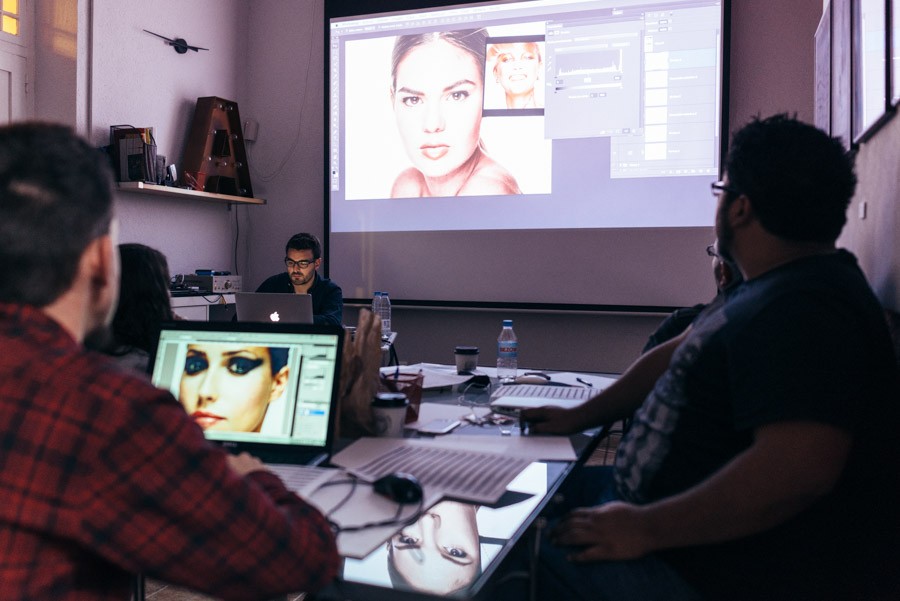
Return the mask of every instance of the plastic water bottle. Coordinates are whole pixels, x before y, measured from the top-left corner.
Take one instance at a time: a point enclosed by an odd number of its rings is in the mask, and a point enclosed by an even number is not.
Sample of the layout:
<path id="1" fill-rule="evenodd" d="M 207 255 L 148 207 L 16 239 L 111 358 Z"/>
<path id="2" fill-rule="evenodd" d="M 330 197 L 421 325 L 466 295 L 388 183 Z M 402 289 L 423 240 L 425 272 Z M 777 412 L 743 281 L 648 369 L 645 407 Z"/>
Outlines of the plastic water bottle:
<path id="1" fill-rule="evenodd" d="M 517 338 L 513 328 L 513 320 L 504 320 L 502 329 L 498 338 L 497 365 L 497 375 L 501 382 L 509 382 L 515 380 L 517 373 L 517 359 L 518 351 Z"/>
<path id="2" fill-rule="evenodd" d="M 391 304 L 388 292 L 381 292 L 381 301 L 380 314 L 382 321 L 382 337 L 388 336 L 392 333 L 391 326 Z"/>
<path id="3" fill-rule="evenodd" d="M 371 307 L 371 311 L 373 315 L 381 316 L 382 298 L 382 292 L 378 291 L 375 291 L 372 300 Z"/>

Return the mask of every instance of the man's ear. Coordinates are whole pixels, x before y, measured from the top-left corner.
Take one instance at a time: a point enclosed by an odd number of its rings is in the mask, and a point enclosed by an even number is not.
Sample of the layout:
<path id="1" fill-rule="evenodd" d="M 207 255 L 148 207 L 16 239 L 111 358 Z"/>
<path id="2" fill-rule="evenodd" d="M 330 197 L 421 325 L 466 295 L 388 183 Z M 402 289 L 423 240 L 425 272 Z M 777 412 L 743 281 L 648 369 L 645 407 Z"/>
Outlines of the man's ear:
<path id="1" fill-rule="evenodd" d="M 110 235 L 104 234 L 91 241 L 85 249 L 82 259 L 82 263 L 81 267 L 84 271 L 87 279 L 95 289 L 107 285 L 112 273 L 113 253 L 115 251 Z"/>
<path id="2" fill-rule="evenodd" d="M 733 228 L 734 227 L 744 225 L 755 218 L 751 201 L 746 195 L 742 194 L 736 198 L 731 200 L 727 208 L 727 215 Z"/>

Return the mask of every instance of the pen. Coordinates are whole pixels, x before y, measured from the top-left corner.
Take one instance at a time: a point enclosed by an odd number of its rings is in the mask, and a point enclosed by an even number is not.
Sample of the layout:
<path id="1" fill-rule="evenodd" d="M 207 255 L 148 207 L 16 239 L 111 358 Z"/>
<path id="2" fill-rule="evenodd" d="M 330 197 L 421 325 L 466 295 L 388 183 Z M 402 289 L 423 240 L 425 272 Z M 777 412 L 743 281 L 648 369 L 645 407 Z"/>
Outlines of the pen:
<path id="1" fill-rule="evenodd" d="M 576 377 L 576 381 L 586 386 L 587 387 L 592 388 L 593 386 L 594 385 L 590 382 L 585 380 L 580 377 Z"/>
<path id="2" fill-rule="evenodd" d="M 396 368 L 394 376 L 395 381 L 396 380 L 398 380 L 400 371 L 399 368 L 399 364 Z"/>

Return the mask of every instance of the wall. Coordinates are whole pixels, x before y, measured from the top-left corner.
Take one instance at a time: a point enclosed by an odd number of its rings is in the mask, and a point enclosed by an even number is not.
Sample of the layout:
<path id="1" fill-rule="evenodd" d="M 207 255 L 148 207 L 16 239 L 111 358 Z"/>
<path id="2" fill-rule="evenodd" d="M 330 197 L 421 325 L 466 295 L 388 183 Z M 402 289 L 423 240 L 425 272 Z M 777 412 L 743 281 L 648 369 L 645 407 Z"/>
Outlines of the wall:
<path id="1" fill-rule="evenodd" d="M 854 252 L 883 305 L 895 311 L 900 311 L 900 229 L 900 171 L 897 167 L 900 162 L 900 119 L 895 116 L 867 142 L 860 147 L 856 159 L 856 168 L 859 181 L 856 193 L 848 213 L 848 223 L 838 243 Z M 865 203 L 865 219 L 860 219 L 860 206 Z"/>
<path id="2" fill-rule="evenodd" d="M 180 166 L 187 132 L 197 97 L 217 96 L 241 102 L 246 80 L 247 31 L 246 27 L 249 4 L 240 0 L 195 0 L 188 2 L 173 0 L 93 0 L 91 62 L 89 137 L 98 146 L 108 144 L 109 125 L 153 126 L 159 153 L 167 156 L 169 162 Z M 121 192 L 117 200 L 121 242 L 137 241 L 159 248 L 167 255 L 172 273 L 191 272 L 197 268 L 233 269 L 233 242 L 236 212 L 223 205 Z M 171 38 L 182 37 L 189 43 L 211 50 L 180 54 L 143 28 Z"/>
<path id="3" fill-rule="evenodd" d="M 257 141 L 248 144 L 251 175 L 255 193 L 268 199 L 269 203 L 265 210 L 247 209 L 249 250 L 247 267 L 242 271 L 253 290 L 264 279 L 283 268 L 284 245 L 293 234 L 304 231 L 313 233 L 323 239 L 326 229 L 323 204 L 324 186 L 324 115 L 323 0 L 256 0 L 249 17 L 248 90 L 247 101 L 241 108 L 243 116 L 255 119 L 260 124 Z"/>

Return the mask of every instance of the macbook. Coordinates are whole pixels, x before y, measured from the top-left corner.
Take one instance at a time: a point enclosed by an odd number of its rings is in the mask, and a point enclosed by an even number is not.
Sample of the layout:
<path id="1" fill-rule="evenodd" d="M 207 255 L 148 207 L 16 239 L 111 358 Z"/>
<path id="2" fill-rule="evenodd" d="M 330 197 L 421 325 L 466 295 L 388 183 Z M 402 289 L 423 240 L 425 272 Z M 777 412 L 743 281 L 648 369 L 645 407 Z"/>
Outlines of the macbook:
<path id="1" fill-rule="evenodd" d="M 151 365 L 151 378 L 154 385 L 171 391 L 203 430 L 206 438 L 235 452 L 247 451 L 267 463 L 316 465 L 331 455 L 336 412 L 343 334 L 341 326 L 234 322 L 201 322 L 175 321 L 163 323 Z"/>
<path id="2" fill-rule="evenodd" d="M 275 322 L 309 324 L 313 323 L 313 316 L 312 297 L 308 294 L 280 293 L 262 293 L 236 292 L 234 296 L 238 322 Z"/>

